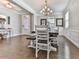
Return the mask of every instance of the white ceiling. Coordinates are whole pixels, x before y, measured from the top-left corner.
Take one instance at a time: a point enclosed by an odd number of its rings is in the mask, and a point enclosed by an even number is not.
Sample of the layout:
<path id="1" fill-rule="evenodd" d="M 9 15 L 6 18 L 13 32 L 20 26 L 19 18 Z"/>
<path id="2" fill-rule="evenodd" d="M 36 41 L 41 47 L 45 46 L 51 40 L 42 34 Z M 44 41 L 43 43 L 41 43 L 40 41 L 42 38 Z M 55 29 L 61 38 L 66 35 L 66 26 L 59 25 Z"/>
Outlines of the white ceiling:
<path id="1" fill-rule="evenodd" d="M 57 12 L 62 12 L 66 7 L 69 1 L 70 0 L 47 0 L 48 2 L 48 6 L 52 9 Z M 38 14 L 43 7 L 44 5 L 44 0 L 22 0 L 34 10 L 35 10 Z"/>
<path id="2" fill-rule="evenodd" d="M 0 0 L 0 7 L 2 5 L 3 6 L 7 8 L 9 8 L 5 6 L 9 3 L 10 3 L 10 5 L 13 7 L 11 8 L 17 11 L 21 11 L 23 9 L 14 4 L 9 2 L 10 1 L 6 0 Z"/>

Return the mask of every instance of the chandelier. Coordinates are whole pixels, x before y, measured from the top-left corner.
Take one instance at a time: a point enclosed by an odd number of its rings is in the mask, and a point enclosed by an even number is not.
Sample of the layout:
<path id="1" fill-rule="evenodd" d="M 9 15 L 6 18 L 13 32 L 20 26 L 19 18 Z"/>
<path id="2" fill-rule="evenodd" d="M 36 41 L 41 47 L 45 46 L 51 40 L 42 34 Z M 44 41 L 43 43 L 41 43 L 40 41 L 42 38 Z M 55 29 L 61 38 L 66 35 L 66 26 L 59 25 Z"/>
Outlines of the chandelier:
<path id="1" fill-rule="evenodd" d="M 45 3 L 43 9 L 41 11 L 42 14 L 46 16 L 50 15 L 50 13 L 51 15 L 53 11 L 49 8 L 47 4 L 47 0 L 45 0 Z"/>

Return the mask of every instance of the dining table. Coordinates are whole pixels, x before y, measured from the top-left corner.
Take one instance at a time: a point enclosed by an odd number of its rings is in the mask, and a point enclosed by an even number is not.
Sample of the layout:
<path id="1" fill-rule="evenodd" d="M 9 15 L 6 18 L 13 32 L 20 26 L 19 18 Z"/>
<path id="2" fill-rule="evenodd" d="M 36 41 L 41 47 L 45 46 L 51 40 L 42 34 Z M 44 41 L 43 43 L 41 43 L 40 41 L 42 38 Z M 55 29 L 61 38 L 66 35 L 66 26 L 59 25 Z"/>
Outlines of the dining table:
<path id="1" fill-rule="evenodd" d="M 29 37 L 25 38 L 28 40 L 30 40 L 30 45 L 29 43 L 28 47 L 35 48 L 35 44 L 36 36 L 36 32 L 34 31 L 32 31 Z M 52 39 L 58 38 L 57 37 L 59 33 L 57 32 L 50 32 L 49 30 L 49 39 L 52 43 L 54 41 Z M 53 46 L 58 47 L 57 44 L 50 44 Z"/>

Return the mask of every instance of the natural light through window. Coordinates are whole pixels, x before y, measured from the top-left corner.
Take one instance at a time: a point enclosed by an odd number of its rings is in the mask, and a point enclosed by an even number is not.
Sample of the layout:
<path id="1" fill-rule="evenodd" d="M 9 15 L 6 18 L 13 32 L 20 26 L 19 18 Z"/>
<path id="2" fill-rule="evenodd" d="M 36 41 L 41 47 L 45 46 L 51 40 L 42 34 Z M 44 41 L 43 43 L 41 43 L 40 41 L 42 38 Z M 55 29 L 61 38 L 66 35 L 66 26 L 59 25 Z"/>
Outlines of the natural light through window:
<path id="1" fill-rule="evenodd" d="M 69 26 L 69 12 L 70 11 L 66 12 L 65 17 L 65 28 L 68 28 Z"/>

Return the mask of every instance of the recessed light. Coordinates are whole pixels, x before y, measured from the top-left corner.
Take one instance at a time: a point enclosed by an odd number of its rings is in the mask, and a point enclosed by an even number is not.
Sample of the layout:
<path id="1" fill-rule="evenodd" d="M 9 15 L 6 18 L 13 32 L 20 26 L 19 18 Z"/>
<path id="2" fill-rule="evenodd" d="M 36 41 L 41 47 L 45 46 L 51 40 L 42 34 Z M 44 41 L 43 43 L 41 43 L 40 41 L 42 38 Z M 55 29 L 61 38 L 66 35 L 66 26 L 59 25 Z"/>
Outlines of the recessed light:
<path id="1" fill-rule="evenodd" d="M 5 7 L 12 8 L 14 7 L 9 3 L 5 5 L 7 6 Z"/>

